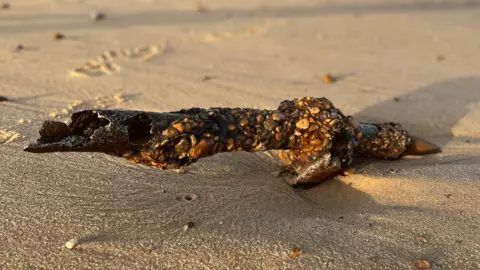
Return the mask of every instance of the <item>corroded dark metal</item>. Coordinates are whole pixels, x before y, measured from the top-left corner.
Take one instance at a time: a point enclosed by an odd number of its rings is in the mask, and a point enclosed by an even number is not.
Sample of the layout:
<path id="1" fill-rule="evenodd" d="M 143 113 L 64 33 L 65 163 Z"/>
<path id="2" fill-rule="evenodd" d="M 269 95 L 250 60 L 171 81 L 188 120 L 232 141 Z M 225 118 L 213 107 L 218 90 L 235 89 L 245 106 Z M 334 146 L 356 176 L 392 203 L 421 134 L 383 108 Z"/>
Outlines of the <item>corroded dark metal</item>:
<path id="1" fill-rule="evenodd" d="M 171 112 L 158 113 L 154 112 L 108 110 L 87 110 L 73 113 L 69 126 L 61 122 L 49 121 L 44 122 L 40 130 L 40 137 L 37 142 L 26 147 L 26 151 L 37 153 L 60 151 L 88 151 L 103 152 L 123 157 L 135 162 L 149 165 L 164 169 L 182 169 L 201 158 L 222 152 L 279 150 L 279 156 L 288 171 L 294 172 L 297 176 L 293 184 L 308 184 L 320 182 L 337 174 L 351 166 L 354 153 L 382 159 L 397 159 L 406 154 L 426 154 L 440 152 L 437 147 L 421 139 L 413 139 L 398 123 L 386 123 L 380 124 L 358 123 L 350 116 L 346 116 L 326 98 L 305 97 L 305 98 L 283 101 L 276 110 L 263 110 L 243 108 L 194 108 Z M 423 143 L 419 149 L 418 142 Z"/>

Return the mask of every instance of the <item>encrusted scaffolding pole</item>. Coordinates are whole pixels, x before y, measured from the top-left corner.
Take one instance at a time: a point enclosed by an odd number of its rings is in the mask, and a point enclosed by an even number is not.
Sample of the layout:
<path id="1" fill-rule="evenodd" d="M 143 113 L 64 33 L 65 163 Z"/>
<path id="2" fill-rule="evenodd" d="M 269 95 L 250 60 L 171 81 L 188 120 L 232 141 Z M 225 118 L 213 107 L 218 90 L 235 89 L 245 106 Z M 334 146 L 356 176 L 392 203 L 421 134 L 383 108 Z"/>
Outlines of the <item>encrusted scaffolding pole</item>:
<path id="1" fill-rule="evenodd" d="M 287 169 L 297 174 L 294 184 L 308 184 L 320 182 L 341 172 L 352 164 L 354 152 L 367 156 L 386 159 L 397 159 L 407 154 L 420 155 L 440 152 L 439 148 L 424 140 L 412 137 L 397 123 L 372 124 L 368 123 L 357 123 L 351 116 L 346 116 L 326 98 L 305 97 L 300 99 L 282 101 L 276 110 L 264 110 L 244 108 L 194 108 L 171 112 L 155 112 L 108 110 L 84 110 L 72 114 L 70 124 L 53 121 L 45 121 L 40 130 L 40 137 L 37 142 L 26 146 L 25 151 L 36 153 L 63 151 L 79 151 L 101 152 L 124 157 L 136 163 L 142 163 L 164 169 L 181 169 L 203 157 L 210 156 L 221 152 L 281 150 L 279 155 Z"/>

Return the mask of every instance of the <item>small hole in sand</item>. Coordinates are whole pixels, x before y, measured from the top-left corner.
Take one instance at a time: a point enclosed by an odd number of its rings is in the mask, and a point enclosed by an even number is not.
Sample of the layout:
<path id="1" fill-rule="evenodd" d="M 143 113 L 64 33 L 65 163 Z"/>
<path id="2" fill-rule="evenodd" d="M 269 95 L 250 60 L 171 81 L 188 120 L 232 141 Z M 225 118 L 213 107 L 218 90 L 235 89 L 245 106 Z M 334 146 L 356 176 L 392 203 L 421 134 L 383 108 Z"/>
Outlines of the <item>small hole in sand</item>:
<path id="1" fill-rule="evenodd" d="M 197 195 L 188 193 L 179 193 L 181 194 L 177 194 L 176 197 L 175 197 L 177 201 L 193 201 L 197 199 L 198 198 Z"/>

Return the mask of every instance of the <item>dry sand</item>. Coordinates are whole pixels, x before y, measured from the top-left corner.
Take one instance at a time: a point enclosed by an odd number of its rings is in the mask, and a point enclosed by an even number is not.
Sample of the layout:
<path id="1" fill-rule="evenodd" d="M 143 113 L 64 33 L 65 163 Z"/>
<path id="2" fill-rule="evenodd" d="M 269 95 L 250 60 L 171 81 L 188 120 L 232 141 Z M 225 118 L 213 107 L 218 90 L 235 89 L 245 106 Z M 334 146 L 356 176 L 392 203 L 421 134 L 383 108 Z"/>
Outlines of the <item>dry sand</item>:
<path id="1" fill-rule="evenodd" d="M 11 100 L 1 103 L 0 188 L 0 269 L 412 269 L 414 260 L 427 260 L 433 269 L 480 269 L 480 1 L 394 1 L 363 0 L 322 1 L 302 0 L 229 1 L 211 0 L 202 2 L 207 12 L 198 12 L 194 1 L 145 0 L 129 1 L 18 0 L 11 2 L 11 8 L 0 10 L 0 93 Z M 309 190 L 295 190 L 273 174 L 279 168 L 267 154 L 223 154 L 201 160 L 182 174 L 163 172 L 102 154 L 80 153 L 31 154 L 21 151 L 24 146 L 36 139 L 40 125 L 53 112 L 59 113 L 75 100 L 85 101 L 73 109 L 92 108 L 95 104 L 112 108 L 164 111 L 186 107 L 235 106 L 273 109 L 281 100 L 303 96 L 327 97 L 346 113 L 357 116 L 362 120 L 399 121 L 414 134 L 428 138 L 444 148 L 444 153 L 394 162 L 377 161 L 365 165 L 353 176 L 341 176 Z M 149 61 L 117 59 L 120 71 L 89 78 L 71 78 L 68 72 L 107 50 L 163 43 L 168 45 L 166 50 Z M 107 14 L 105 21 L 90 21 L 89 13 L 97 8 Z M 334 84 L 324 84 L 320 79 L 326 72 L 343 78 Z M 65 242 L 76 237 L 80 242 L 72 251 L 64 247 Z M 294 259 L 288 257 L 294 247 L 300 247 L 305 253 Z M 54 31 L 66 35 L 64 40 L 52 40 Z M 123 93 L 124 103 L 111 97 Z M 16 44 L 23 44 L 24 50 L 15 53 Z M 193 222 L 195 226 L 184 231 L 186 222 Z"/>

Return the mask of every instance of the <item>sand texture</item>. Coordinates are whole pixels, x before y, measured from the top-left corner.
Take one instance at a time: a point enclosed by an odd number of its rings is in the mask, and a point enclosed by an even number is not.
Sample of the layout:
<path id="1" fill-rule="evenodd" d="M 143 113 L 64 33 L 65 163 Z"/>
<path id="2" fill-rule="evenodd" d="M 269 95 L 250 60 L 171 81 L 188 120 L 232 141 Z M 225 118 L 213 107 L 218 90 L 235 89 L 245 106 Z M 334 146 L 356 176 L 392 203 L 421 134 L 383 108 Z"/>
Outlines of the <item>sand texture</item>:
<path id="1" fill-rule="evenodd" d="M 0 103 L 0 269 L 416 269 L 415 261 L 424 259 L 434 269 L 480 269 L 480 1 L 446 0 L 340 0 L 191 1 L 147 0 L 124 1 L 110 0 L 19 0 L 10 2 L 10 8 L 0 10 L 0 95 L 10 99 Z M 442 153 L 392 162 L 374 161 L 362 164 L 352 176 L 340 176 L 308 190 L 291 188 L 283 178 L 276 176 L 279 166 L 269 153 L 226 153 L 203 159 L 188 168 L 185 173 L 165 172 L 100 153 L 61 153 L 35 154 L 24 152 L 23 147 L 36 139 L 42 122 L 47 119 L 65 120 L 75 110 L 96 108 L 167 111 L 190 107 L 230 106 L 274 109 L 280 101 L 304 96 L 327 97 L 345 113 L 366 121 L 398 121 L 413 134 L 429 139 L 444 148 Z M 93 21 L 89 15 L 95 9 L 107 15 L 103 20 Z M 110 50 L 118 53 L 106 62 L 97 58 Z M 321 80 L 326 73 L 339 79 L 329 84 Z M 289 257 L 296 246 L 304 252 L 295 258 Z M 64 246 L 71 238 L 75 240 L 69 250 Z M 55 31 L 65 36 L 54 40 Z"/>

